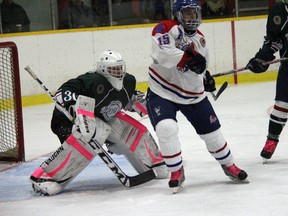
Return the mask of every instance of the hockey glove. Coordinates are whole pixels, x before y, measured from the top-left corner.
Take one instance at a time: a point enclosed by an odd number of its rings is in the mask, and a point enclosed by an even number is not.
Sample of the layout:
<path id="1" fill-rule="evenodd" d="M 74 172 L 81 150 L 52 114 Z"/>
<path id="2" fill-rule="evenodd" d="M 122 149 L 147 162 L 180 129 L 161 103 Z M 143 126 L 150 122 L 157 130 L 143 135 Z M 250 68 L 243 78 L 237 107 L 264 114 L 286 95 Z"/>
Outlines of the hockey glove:
<path id="1" fill-rule="evenodd" d="M 204 90 L 207 92 L 212 92 L 216 90 L 216 86 L 214 78 L 213 78 L 208 70 L 207 69 L 203 80 L 204 86 Z"/>
<path id="2" fill-rule="evenodd" d="M 127 105 L 124 108 L 125 111 L 136 112 L 142 117 L 146 115 L 147 115 L 146 102 L 146 95 L 145 93 L 138 90 L 135 90 L 135 91 Z"/>
<path id="3" fill-rule="evenodd" d="M 255 73 L 260 73 L 264 72 L 269 68 L 269 64 L 266 64 L 267 61 L 271 61 L 275 59 L 275 57 L 272 50 L 268 50 L 260 49 L 256 54 L 254 58 L 250 59 L 250 60 L 247 65 L 246 68 Z"/>
<path id="4" fill-rule="evenodd" d="M 132 107 L 134 104 L 143 100 L 145 101 L 145 93 L 137 90 L 135 90 L 130 100 L 124 108 L 125 111 L 132 111 L 133 108 Z"/>
<path id="5" fill-rule="evenodd" d="M 189 69 L 197 74 L 201 74 L 205 71 L 206 67 L 206 60 L 204 56 L 203 56 L 192 48 L 190 47 L 189 46 L 185 52 L 187 52 L 189 56 L 188 60 L 186 61 L 186 65 Z"/>
<path id="6" fill-rule="evenodd" d="M 178 70 L 181 71 L 185 72 L 189 70 L 188 69 L 198 74 L 201 74 L 205 71 L 206 67 L 206 60 L 204 56 L 203 56 L 194 49 L 194 45 L 192 44 L 185 50 L 183 55 L 180 61 L 177 65 Z"/>
<path id="7" fill-rule="evenodd" d="M 145 93 L 138 90 L 135 90 L 133 95 L 132 96 L 131 101 L 139 102 L 140 101 L 144 99 L 145 99 L 146 94 Z"/>

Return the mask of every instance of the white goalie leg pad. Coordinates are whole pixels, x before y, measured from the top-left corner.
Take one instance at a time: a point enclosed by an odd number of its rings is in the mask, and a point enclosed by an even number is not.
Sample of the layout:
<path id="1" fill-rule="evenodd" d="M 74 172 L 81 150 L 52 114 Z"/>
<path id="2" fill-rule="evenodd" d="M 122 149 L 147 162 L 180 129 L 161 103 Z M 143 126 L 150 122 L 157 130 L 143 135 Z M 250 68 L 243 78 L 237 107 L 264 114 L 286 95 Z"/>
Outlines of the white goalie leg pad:
<path id="1" fill-rule="evenodd" d="M 112 127 L 112 131 L 108 138 L 109 143 L 107 147 L 110 151 L 116 154 L 124 155 L 138 173 L 142 173 L 152 168 L 156 175 L 156 178 L 165 178 L 169 175 L 163 159 L 161 155 L 158 147 L 154 139 L 146 127 L 142 124 L 130 116 L 120 111 L 115 117 L 107 123 Z"/>
<path id="2" fill-rule="evenodd" d="M 34 171 L 29 180 L 33 183 L 33 188 L 39 191 L 45 195 L 53 195 L 58 193 L 62 191 L 67 184 L 71 182 L 93 159 L 97 154 L 94 146 L 85 141 L 85 139 L 78 131 L 74 131 L 67 139 L 48 159 L 43 162 L 39 168 Z M 104 139 L 103 135 L 101 139 Z"/>
<path id="3" fill-rule="evenodd" d="M 206 147 L 209 152 L 220 164 L 220 165 L 224 165 L 229 166 L 233 165 L 234 161 L 233 156 L 228 146 L 226 141 L 221 132 L 219 128 L 218 130 L 215 131 L 207 134 L 201 135 L 200 136 L 205 142 L 206 143 Z"/>
<path id="4" fill-rule="evenodd" d="M 164 119 L 157 124 L 155 130 L 156 128 L 156 133 L 159 141 L 159 145 L 162 153 L 162 155 L 168 168 L 170 172 L 173 172 L 179 170 L 182 166 L 183 165 L 181 153 L 181 148 L 180 143 L 178 137 L 178 126 L 176 121 L 172 119 Z"/>
<path id="5" fill-rule="evenodd" d="M 93 137 L 92 138 L 98 141 L 99 144 L 103 145 L 105 142 L 107 138 L 108 137 L 112 130 L 111 126 L 106 123 L 102 120 L 98 118 L 95 118 L 96 130 L 96 131 Z"/>

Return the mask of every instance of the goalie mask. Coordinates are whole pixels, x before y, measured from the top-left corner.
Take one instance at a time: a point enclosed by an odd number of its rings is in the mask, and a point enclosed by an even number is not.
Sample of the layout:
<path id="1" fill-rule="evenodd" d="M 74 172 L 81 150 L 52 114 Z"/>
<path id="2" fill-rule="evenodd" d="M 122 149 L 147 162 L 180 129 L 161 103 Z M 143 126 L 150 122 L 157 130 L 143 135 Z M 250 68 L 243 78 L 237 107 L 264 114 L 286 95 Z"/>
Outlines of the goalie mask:
<path id="1" fill-rule="evenodd" d="M 126 72 L 125 62 L 122 58 L 121 54 L 111 50 L 107 50 L 107 51 L 102 52 L 100 56 L 100 61 L 97 62 L 97 72 L 100 74 L 104 75 L 114 88 L 118 91 L 122 90 L 123 84 L 123 80 L 125 76 Z"/>
<path id="2" fill-rule="evenodd" d="M 195 31 L 200 25 L 202 20 L 201 13 L 201 7 L 198 1 L 199 0 L 174 0 L 172 11 L 173 14 L 185 29 Z"/>

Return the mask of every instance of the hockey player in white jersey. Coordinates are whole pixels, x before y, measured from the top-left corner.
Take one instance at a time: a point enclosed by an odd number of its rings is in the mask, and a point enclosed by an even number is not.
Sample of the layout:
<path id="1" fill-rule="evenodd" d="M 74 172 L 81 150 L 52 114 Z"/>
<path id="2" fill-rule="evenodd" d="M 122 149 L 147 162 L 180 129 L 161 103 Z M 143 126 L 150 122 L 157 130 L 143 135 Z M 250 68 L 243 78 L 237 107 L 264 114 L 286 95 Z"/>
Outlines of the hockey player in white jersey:
<path id="1" fill-rule="evenodd" d="M 200 138 L 203 139 L 209 152 L 219 163 L 227 176 L 234 180 L 241 182 L 247 178 L 247 173 L 235 165 L 233 157 L 225 139 L 220 130 L 220 124 L 217 116 L 205 93 L 215 91 L 215 82 L 208 71 L 209 55 L 204 35 L 198 29 L 201 23 L 201 8 L 197 0 L 174 0 L 172 11 L 175 19 L 163 21 L 154 27 L 152 34 L 152 51 L 151 55 L 153 62 L 149 68 L 149 87 L 147 95 L 147 107 L 149 117 L 158 137 L 160 148 L 166 164 L 171 174 L 169 185 L 170 188 L 175 191 L 179 190 L 185 179 L 181 149 L 178 137 L 178 127 L 176 117 L 176 113 L 180 110 L 195 129 Z"/>
<path id="2" fill-rule="evenodd" d="M 58 137 L 61 143 L 60 147 L 33 172 L 30 178 L 33 190 L 37 193 L 48 195 L 53 195 L 61 192 L 93 159 L 98 153 L 94 143 L 91 139 L 95 140 L 100 145 L 106 145 L 109 151 L 118 154 L 124 155 L 139 174 L 144 173 L 152 169 L 157 178 L 167 178 L 168 172 L 157 145 L 146 127 L 123 111 L 135 111 L 140 115 L 147 113 L 145 100 L 141 100 L 145 94 L 135 90 L 136 84 L 136 80 L 134 76 L 126 72 L 125 62 L 120 54 L 114 51 L 108 50 L 101 53 L 100 59 L 97 63 L 97 70 L 83 74 L 64 83 L 55 94 L 55 98 L 61 106 L 73 114 L 75 118 L 73 123 L 68 119 L 66 115 L 55 107 L 51 123 L 51 129 Z"/>

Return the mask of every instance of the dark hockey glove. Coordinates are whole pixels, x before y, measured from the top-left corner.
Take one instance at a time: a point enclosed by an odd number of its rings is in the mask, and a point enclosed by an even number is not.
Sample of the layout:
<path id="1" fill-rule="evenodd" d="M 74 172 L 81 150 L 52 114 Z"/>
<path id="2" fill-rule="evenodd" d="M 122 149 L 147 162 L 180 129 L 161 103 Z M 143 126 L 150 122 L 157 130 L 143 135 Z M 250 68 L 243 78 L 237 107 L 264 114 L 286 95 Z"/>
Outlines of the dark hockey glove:
<path id="1" fill-rule="evenodd" d="M 212 92 L 216 90 L 216 86 L 214 78 L 213 78 L 208 70 L 207 69 L 203 80 L 204 86 L 204 90 L 207 92 Z"/>
<path id="2" fill-rule="evenodd" d="M 204 56 L 203 56 L 192 48 L 191 47 L 187 47 L 189 48 L 184 52 L 187 52 L 189 56 L 188 60 L 186 61 L 186 65 L 189 69 L 197 74 L 201 74 L 205 71 L 206 67 L 206 60 Z"/>
<path id="3" fill-rule="evenodd" d="M 261 73 L 266 71 L 269 67 L 270 66 L 267 64 L 268 65 L 262 64 L 266 62 L 261 59 L 260 59 L 253 57 L 255 58 L 250 59 L 249 63 L 247 64 L 246 68 L 255 73 Z"/>
<path id="4" fill-rule="evenodd" d="M 269 50 L 260 49 L 256 54 L 254 58 L 250 59 L 250 60 L 247 65 L 246 68 L 255 73 L 260 73 L 264 72 L 269 68 L 269 64 L 265 64 L 266 62 L 271 61 L 275 59 L 275 56 L 273 55 L 273 51 L 269 49 Z"/>

